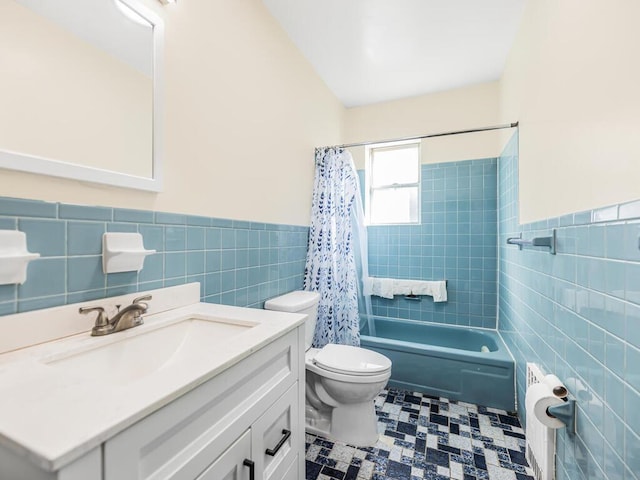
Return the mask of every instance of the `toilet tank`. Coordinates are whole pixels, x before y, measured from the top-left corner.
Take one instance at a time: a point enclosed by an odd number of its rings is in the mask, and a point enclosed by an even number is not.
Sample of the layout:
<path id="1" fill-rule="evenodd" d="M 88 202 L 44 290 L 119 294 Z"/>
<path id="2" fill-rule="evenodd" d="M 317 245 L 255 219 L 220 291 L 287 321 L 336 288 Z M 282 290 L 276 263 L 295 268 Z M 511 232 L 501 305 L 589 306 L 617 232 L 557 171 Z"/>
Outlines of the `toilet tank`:
<path id="1" fill-rule="evenodd" d="M 303 291 L 294 291 L 281 296 L 273 298 L 265 302 L 264 308 L 268 310 L 296 313 L 308 315 L 305 325 L 305 350 L 308 350 L 312 345 L 317 318 L 317 309 L 320 296 L 317 292 Z"/>

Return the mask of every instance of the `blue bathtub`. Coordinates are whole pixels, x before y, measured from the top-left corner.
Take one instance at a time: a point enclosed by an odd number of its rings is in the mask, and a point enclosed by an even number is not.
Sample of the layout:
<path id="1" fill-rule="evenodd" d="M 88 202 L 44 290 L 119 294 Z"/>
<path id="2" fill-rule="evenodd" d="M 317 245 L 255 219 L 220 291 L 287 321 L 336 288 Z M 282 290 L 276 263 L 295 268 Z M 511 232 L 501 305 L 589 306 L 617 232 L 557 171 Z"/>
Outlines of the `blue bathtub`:
<path id="1" fill-rule="evenodd" d="M 510 411 L 515 411 L 514 360 L 496 331 L 489 330 L 440 325 L 408 320 L 374 317 L 364 322 L 361 332 L 361 346 L 382 353 L 391 359 L 393 363 L 389 386 Z"/>

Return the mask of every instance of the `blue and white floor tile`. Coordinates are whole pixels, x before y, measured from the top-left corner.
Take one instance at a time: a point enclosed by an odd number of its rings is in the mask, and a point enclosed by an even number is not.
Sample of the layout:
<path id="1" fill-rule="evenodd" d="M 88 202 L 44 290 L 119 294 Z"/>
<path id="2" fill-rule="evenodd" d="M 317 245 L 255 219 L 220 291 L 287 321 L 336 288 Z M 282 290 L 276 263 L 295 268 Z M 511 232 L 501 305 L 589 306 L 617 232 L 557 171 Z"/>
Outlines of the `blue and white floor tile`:
<path id="1" fill-rule="evenodd" d="M 382 392 L 375 401 L 381 438 L 373 448 L 358 448 L 310 434 L 306 434 L 306 480 L 450 480 L 533 480 L 531 470 L 526 462 L 524 432 L 517 418 L 501 410 L 433 397 L 418 393 L 389 389 Z"/>

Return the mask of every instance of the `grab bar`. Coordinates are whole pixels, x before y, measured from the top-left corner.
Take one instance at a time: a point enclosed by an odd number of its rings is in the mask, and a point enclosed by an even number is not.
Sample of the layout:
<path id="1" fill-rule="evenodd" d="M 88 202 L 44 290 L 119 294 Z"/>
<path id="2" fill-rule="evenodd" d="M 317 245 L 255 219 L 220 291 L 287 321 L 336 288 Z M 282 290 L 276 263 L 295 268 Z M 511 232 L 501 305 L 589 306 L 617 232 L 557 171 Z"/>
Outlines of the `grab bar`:
<path id="1" fill-rule="evenodd" d="M 513 237 L 507 238 L 506 243 L 512 245 L 517 245 L 521 251 L 524 246 L 542 247 L 546 247 L 550 249 L 550 253 L 554 255 L 556 254 L 556 229 L 552 229 L 552 236 L 540 237 L 536 237 L 529 240 L 522 239 L 522 233 L 520 233 L 518 237 Z"/>
<path id="2" fill-rule="evenodd" d="M 421 301 L 421 297 L 412 293 L 403 296 L 407 300 L 416 301 L 420 302 Z"/>

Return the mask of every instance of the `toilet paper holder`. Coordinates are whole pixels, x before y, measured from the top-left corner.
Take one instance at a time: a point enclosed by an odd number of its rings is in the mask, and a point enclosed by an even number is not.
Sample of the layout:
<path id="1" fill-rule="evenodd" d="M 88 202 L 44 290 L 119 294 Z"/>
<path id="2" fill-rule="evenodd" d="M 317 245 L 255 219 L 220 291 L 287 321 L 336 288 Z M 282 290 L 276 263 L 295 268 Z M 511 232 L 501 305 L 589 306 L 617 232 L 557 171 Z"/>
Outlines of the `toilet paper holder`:
<path id="1" fill-rule="evenodd" d="M 567 397 L 562 404 L 555 405 L 547 407 L 547 415 L 557 418 L 564 423 L 569 434 L 574 434 L 576 430 L 576 400 L 571 397 Z"/>

